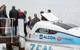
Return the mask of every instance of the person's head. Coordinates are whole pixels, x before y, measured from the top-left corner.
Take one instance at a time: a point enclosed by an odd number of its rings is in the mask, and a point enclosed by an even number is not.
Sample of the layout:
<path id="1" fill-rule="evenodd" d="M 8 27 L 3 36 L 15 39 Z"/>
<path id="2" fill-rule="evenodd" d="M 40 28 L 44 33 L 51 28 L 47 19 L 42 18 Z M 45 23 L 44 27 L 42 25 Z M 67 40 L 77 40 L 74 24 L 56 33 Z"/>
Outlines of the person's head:
<path id="1" fill-rule="evenodd" d="M 6 8 L 6 5 L 3 4 L 2 7 Z"/>
<path id="2" fill-rule="evenodd" d="M 18 9 L 18 12 L 22 12 L 21 9 Z"/>
<path id="3" fill-rule="evenodd" d="M 48 9 L 48 13 L 51 13 L 51 11 L 52 10 Z"/>
<path id="4" fill-rule="evenodd" d="M 44 12 L 45 11 L 41 11 L 40 14 L 43 14 Z"/>
<path id="5" fill-rule="evenodd" d="M 4 4 L 0 7 L 1 11 L 6 10 L 6 4 L 5 6 Z"/>
<path id="6" fill-rule="evenodd" d="M 27 13 L 27 11 L 24 11 L 25 16 Z"/>
<path id="7" fill-rule="evenodd" d="M 15 6 L 12 6 L 12 9 L 15 9 Z"/>
<path id="8" fill-rule="evenodd" d="M 31 16 L 28 17 L 29 21 L 31 20 Z"/>
<path id="9" fill-rule="evenodd" d="M 35 12 L 34 17 L 37 18 L 37 14 Z"/>

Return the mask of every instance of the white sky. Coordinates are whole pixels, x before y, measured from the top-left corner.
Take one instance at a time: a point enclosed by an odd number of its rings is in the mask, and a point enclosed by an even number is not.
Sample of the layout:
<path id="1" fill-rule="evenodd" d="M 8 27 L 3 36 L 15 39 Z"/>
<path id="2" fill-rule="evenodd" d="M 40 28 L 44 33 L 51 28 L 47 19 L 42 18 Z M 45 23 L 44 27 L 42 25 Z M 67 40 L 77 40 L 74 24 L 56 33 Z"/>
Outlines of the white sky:
<path id="1" fill-rule="evenodd" d="M 27 10 L 28 14 L 28 16 L 32 16 L 33 18 L 33 14 L 36 13 L 37 13 L 40 18 L 39 12 L 42 10 L 46 12 L 47 12 L 47 9 L 51 9 L 53 12 L 54 14 L 55 12 L 55 15 L 61 18 L 64 22 L 71 23 L 76 25 L 80 25 L 80 0 L 0 0 L 0 5 L 5 4 L 7 5 L 7 12 L 9 12 L 9 10 L 10 10 L 12 5 L 15 5 L 18 10 L 18 8 L 22 9 Z"/>

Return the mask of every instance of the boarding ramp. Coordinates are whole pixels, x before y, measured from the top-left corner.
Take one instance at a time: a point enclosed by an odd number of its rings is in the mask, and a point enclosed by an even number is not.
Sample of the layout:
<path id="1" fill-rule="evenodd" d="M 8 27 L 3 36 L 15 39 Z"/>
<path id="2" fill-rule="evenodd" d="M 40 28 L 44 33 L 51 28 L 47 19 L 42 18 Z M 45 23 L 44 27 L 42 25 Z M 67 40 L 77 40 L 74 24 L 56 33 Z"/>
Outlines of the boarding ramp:
<path id="1" fill-rule="evenodd" d="M 19 41 L 19 36 L 18 38 L 17 33 L 15 36 L 15 30 L 14 23 L 15 19 L 13 18 L 0 18 L 0 43 L 13 43 L 11 44 L 16 43 L 20 42 Z"/>

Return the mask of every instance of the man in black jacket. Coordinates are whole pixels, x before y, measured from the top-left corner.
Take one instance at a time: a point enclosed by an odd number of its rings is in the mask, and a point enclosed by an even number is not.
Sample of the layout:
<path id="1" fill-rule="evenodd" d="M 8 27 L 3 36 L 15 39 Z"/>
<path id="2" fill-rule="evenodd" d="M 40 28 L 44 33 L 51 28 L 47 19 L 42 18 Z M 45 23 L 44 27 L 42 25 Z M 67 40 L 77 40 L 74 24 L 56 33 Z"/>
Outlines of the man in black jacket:
<path id="1" fill-rule="evenodd" d="M 38 18 L 36 13 L 35 12 L 34 17 L 31 22 L 32 22 L 31 25 L 33 25 L 41 20 Z"/>
<path id="2" fill-rule="evenodd" d="M 15 31 L 16 32 L 12 31 L 15 33 L 16 36 L 17 30 L 17 25 L 18 25 L 17 21 L 18 23 L 17 19 L 18 15 L 18 10 L 15 9 L 15 6 L 12 6 L 12 8 L 9 13 L 9 17 L 14 19 L 11 19 L 11 27 L 14 27 Z"/>
<path id="3" fill-rule="evenodd" d="M 12 8 L 9 13 L 9 17 L 12 18 L 17 18 L 18 14 L 18 10 L 15 9 L 15 6 L 12 6 Z"/>

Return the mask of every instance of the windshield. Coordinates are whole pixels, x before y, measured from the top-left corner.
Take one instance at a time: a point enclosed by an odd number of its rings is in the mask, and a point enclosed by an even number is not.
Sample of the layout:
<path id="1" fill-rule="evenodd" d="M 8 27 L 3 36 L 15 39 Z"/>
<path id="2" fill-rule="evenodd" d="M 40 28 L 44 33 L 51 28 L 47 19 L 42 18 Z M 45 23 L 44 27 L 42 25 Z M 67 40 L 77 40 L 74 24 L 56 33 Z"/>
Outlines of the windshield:
<path id="1" fill-rule="evenodd" d="M 78 26 L 71 24 L 67 24 L 56 22 L 57 23 L 53 23 L 65 29 L 67 29 L 67 30 Z"/>

